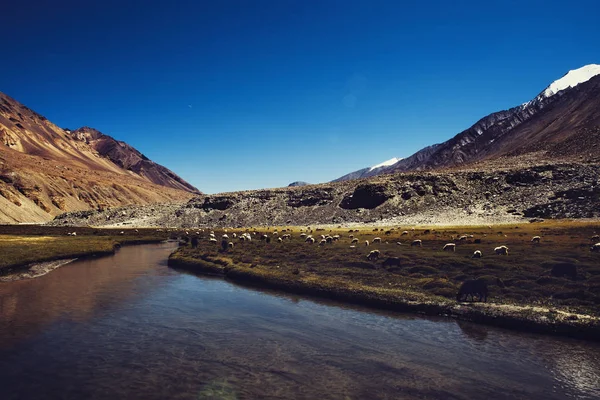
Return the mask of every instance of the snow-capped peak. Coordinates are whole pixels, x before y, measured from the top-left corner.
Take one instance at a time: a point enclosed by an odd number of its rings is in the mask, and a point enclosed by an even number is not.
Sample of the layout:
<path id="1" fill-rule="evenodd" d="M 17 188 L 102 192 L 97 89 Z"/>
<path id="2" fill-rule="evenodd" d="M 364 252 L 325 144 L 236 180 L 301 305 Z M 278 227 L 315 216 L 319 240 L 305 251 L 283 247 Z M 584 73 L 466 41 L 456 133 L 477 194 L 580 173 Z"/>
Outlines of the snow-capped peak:
<path id="1" fill-rule="evenodd" d="M 401 160 L 401 158 L 397 158 L 395 157 L 391 159 L 383 162 L 374 166 L 370 167 L 369 171 L 372 171 L 378 168 L 389 166 L 390 166 L 396 163 Z"/>
<path id="2" fill-rule="evenodd" d="M 571 70 L 561 78 L 555 81 L 544 90 L 541 95 L 544 97 L 550 97 L 562 90 L 574 87 L 581 83 L 588 81 L 595 76 L 600 74 L 600 65 L 596 64 L 590 64 L 574 70 Z"/>

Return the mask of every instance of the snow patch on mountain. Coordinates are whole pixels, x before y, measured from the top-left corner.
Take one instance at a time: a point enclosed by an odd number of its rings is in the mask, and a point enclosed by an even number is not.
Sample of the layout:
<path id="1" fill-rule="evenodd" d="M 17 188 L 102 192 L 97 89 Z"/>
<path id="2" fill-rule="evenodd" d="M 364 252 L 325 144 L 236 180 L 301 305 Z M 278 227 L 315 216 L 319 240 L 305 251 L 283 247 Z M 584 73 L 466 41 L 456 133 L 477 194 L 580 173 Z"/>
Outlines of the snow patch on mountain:
<path id="1" fill-rule="evenodd" d="M 577 69 L 571 70 L 561 78 L 555 81 L 546 88 L 542 93 L 544 97 L 549 97 L 565 89 L 574 87 L 589 80 L 595 76 L 600 74 L 600 65 L 594 64 L 590 64 Z"/>
<path id="2" fill-rule="evenodd" d="M 402 159 L 403 158 L 398 158 L 394 157 L 394 158 L 388 160 L 374 166 L 370 167 L 369 172 L 382 167 L 390 166 L 396 163 Z"/>

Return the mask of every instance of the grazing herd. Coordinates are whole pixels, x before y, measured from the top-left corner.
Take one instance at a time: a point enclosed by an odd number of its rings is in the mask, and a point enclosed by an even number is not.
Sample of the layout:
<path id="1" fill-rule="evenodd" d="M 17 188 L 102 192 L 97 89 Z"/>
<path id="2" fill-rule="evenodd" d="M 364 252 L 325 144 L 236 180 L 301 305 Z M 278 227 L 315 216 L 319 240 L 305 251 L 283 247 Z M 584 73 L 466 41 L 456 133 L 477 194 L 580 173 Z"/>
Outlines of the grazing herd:
<path id="1" fill-rule="evenodd" d="M 475 300 L 487 302 L 489 291 L 486 281 L 482 279 L 474 280 L 467 280 L 462 283 L 456 297 L 457 301 Z M 317 242 L 321 247 L 339 241 L 341 235 L 314 235 L 303 232 L 299 236 L 305 243 L 312 244 Z M 550 272 L 553 276 L 566 276 L 574 279 L 577 274 L 576 266 L 565 263 L 555 265 Z M 232 237 L 242 241 L 251 241 L 254 235 L 267 243 L 271 243 L 271 235 L 255 232 L 245 232 L 238 235 L 232 232 Z M 401 259 L 397 257 L 389 257 L 382 263 L 382 267 L 401 267 Z M 600 254 L 600 235 L 595 235 L 590 238 L 592 244 L 589 251 Z M 224 251 L 234 248 L 234 244 L 226 233 L 221 236 L 221 244 Z M 453 241 L 464 242 L 473 238 L 470 242 L 476 244 L 481 243 L 481 239 L 474 239 L 472 235 L 462 235 L 457 237 L 452 237 Z M 494 255 L 509 256 L 509 246 L 503 245 L 493 248 Z M 291 233 L 286 233 L 281 236 L 277 230 L 271 234 L 277 237 L 277 243 L 282 243 L 292 238 Z M 381 255 L 381 251 L 376 249 L 368 252 L 366 259 L 370 261 L 378 260 Z M 444 245 L 441 251 L 448 252 L 456 252 L 457 244 L 452 242 Z M 350 233 L 350 248 L 355 249 L 360 240 Z M 410 242 L 410 247 L 423 247 L 423 239 L 415 239 Z M 534 236 L 530 239 L 532 244 L 537 245 L 541 244 L 542 236 Z M 470 258 L 481 259 L 483 255 L 482 250 L 475 250 Z M 217 239 L 213 231 L 209 233 L 208 242 L 217 243 Z M 198 246 L 198 239 L 195 235 L 190 243 L 194 248 Z M 372 243 L 382 243 L 381 237 L 372 238 Z M 369 240 L 364 240 L 364 244 L 367 248 L 370 244 Z M 402 231 L 401 236 L 409 235 L 409 231 Z M 385 231 L 387 236 L 392 231 Z M 312 233 L 311 229 L 307 227 L 307 231 Z M 75 236 L 75 232 L 68 234 Z M 403 245 L 400 241 L 396 244 Z M 359 232 L 351 230 L 348 232 Z"/>

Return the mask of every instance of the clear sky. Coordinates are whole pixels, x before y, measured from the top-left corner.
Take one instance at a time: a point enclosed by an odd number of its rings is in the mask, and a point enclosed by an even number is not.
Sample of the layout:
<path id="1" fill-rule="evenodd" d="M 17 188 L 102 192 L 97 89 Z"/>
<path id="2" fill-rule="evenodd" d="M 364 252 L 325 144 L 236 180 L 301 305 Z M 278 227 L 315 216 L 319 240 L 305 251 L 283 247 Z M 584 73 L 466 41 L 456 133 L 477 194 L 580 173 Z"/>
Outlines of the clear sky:
<path id="1" fill-rule="evenodd" d="M 0 18 L 0 89 L 64 128 L 90 126 L 130 144 L 207 193 L 284 186 L 293 181 L 323 182 L 394 157 L 405 157 L 428 145 L 448 139 L 489 113 L 524 103 L 571 69 L 600 61 L 600 1 L 459 1 L 295 0 L 45 1 L 18 0 L 2 3 Z"/>

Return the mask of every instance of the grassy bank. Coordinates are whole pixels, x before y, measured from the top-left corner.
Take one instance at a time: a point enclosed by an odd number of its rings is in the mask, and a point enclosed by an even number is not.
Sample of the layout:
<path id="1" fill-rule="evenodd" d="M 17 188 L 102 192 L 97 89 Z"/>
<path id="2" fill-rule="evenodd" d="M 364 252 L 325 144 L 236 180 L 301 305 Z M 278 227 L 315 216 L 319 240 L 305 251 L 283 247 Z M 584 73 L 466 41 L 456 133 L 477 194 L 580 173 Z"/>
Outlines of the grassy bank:
<path id="1" fill-rule="evenodd" d="M 404 228 L 343 230 L 312 230 L 312 236 L 340 234 L 340 240 L 326 245 L 308 244 L 300 237 L 300 228 L 280 228 L 277 236 L 273 235 L 274 228 L 254 229 L 257 233 L 250 242 L 233 239 L 233 232 L 239 235 L 243 230 L 226 232 L 235 246 L 223 252 L 218 245 L 208 243 L 208 232 L 200 232 L 198 247 L 184 246 L 171 256 L 170 265 L 202 273 L 221 274 L 234 281 L 280 289 L 290 292 L 322 296 L 382 308 L 430 314 L 450 315 L 460 318 L 531 331 L 555 332 L 585 337 L 600 336 L 600 255 L 589 251 L 590 239 L 600 228 L 597 224 L 562 222 L 543 223 L 520 226 L 441 228 L 420 228 L 403 233 Z M 455 299 L 458 288 L 463 281 L 472 278 L 485 278 L 490 284 L 489 303 L 457 303 Z M 552 270 L 556 265 L 575 265 L 577 277 L 553 275 Z M 493 248 L 502 245 L 509 246 L 509 256 L 493 255 Z M 367 252 L 380 249 L 381 259 L 372 261 L 366 259 Z M 398 257 L 400 265 L 382 266 L 386 257 Z M 442 246 L 450 242 L 456 243 L 456 252 L 442 252 Z M 280 243 L 275 239 L 287 232 L 292 237 Z M 483 251 L 483 259 L 470 258 L 475 250 Z M 383 242 L 365 246 L 364 240 L 372 241 L 379 236 Z M 350 235 L 359 238 L 360 242 L 352 249 Z M 541 244 L 531 244 L 534 234 L 542 237 Z M 271 243 L 257 239 L 264 234 L 271 236 Z M 422 247 L 410 246 L 411 241 L 421 239 Z M 451 240 L 462 235 L 474 235 L 464 240 Z M 214 231 L 218 238 L 224 231 Z"/>
<path id="2" fill-rule="evenodd" d="M 25 268 L 32 263 L 44 262 L 48 261 L 112 254 L 117 246 L 124 245 L 158 242 L 167 238 L 167 233 L 150 230 L 101 230 L 90 228 L 57 228 L 28 225 L 0 226 L 0 274 L 14 273 Z M 66 235 L 76 231 L 76 236 Z"/>

